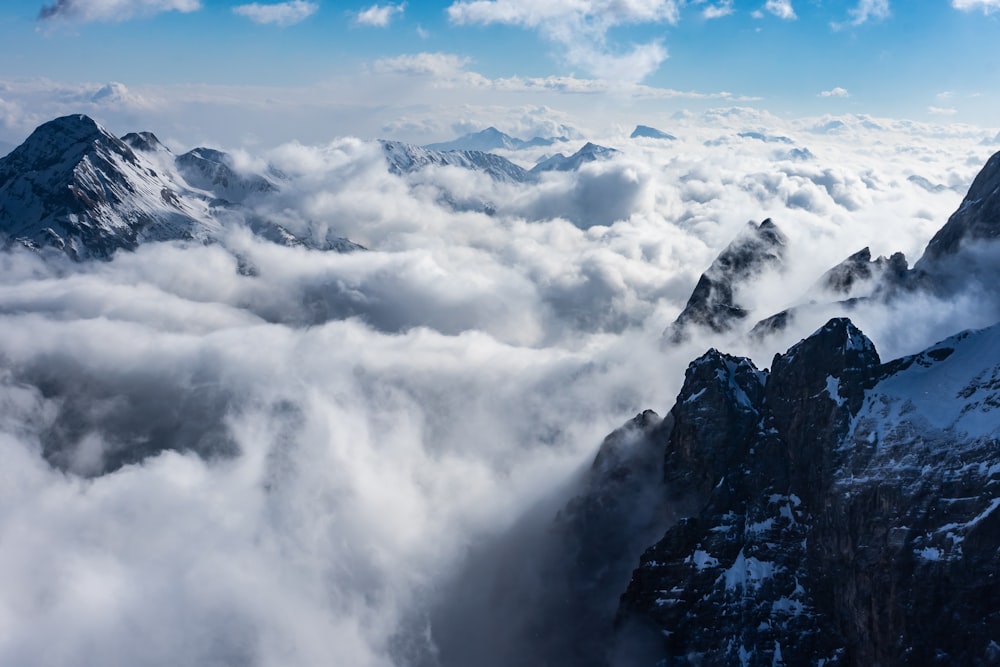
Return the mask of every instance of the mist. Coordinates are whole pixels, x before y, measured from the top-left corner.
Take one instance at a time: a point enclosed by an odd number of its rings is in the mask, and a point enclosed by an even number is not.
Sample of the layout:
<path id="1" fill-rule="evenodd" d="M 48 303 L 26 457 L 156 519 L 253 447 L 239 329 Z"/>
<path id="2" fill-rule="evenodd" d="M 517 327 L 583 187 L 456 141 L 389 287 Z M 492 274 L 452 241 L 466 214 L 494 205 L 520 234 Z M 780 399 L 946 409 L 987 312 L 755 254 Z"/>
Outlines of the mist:
<path id="1" fill-rule="evenodd" d="M 622 150 L 616 158 L 526 184 L 497 184 L 484 175 L 442 166 L 403 176 L 390 174 L 376 144 L 348 137 L 313 146 L 291 143 L 238 158 L 243 169 L 275 168 L 287 176 L 278 195 L 249 203 L 245 212 L 321 236 L 333 231 L 368 248 L 346 254 L 277 246 L 232 223 L 218 243 L 156 242 L 93 264 L 15 249 L 0 256 L 0 498 L 0 664 L 437 666 L 523 664 L 559 653 L 592 627 L 565 598 L 589 573 L 564 563 L 565 554 L 586 549 L 566 538 L 567 505 L 606 481 L 590 467 L 604 437 L 646 409 L 668 413 L 688 362 L 712 346 L 753 357 L 759 366 L 842 310 L 814 303 L 780 336 L 751 342 L 742 330 L 670 347 L 661 334 L 683 307 L 700 274 L 746 222 L 771 217 L 789 238 L 787 265 L 744 289 L 749 324 L 802 301 L 822 273 L 865 245 L 876 255 L 904 251 L 911 265 L 957 205 L 990 150 L 933 127 L 827 119 L 788 121 L 737 109 L 674 119 L 678 143 L 628 139 L 616 129 L 592 140 Z M 850 314 L 887 359 L 915 351 L 960 329 L 993 323 L 1000 313 L 987 276 L 957 297 L 913 296 L 890 309 L 862 305 Z M 625 494 L 620 511 L 643 507 L 632 536 L 586 599 L 588 618 L 607 620 L 646 535 L 659 536 L 684 509 Z M 618 434 L 620 448 L 642 441 L 634 427 Z M 544 152 L 507 154 L 527 168 Z M 788 146 L 738 134 L 790 137 Z"/>

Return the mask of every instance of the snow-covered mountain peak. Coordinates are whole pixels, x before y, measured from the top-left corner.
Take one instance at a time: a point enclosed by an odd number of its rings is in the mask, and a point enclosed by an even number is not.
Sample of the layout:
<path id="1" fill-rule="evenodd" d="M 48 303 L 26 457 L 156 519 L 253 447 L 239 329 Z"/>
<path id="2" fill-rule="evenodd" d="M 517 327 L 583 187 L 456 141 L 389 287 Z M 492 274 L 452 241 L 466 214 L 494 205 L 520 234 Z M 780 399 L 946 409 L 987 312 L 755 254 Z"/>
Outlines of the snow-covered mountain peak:
<path id="1" fill-rule="evenodd" d="M 98 151 L 106 156 L 115 155 L 132 165 L 137 161 L 132 150 L 123 142 L 86 115 L 78 114 L 58 118 L 41 125 L 17 148 L 8 155 L 0 166 L 0 187 L 6 181 L 20 173 L 31 171 L 41 171 L 57 167 L 75 165 L 88 153 Z"/>

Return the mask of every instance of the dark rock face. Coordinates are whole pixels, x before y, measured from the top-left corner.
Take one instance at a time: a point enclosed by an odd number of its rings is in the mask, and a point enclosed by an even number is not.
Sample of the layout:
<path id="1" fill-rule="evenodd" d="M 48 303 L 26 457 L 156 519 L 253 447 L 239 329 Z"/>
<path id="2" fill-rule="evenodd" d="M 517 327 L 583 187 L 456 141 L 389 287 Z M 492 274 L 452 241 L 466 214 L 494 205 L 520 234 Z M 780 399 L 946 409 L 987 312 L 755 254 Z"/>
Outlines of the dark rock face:
<path id="1" fill-rule="evenodd" d="M 1000 597 L 996 596 L 1000 542 L 1000 364 L 993 351 L 1000 342 L 1000 327 L 955 337 L 913 357 L 882 364 L 872 343 L 847 319 L 835 319 L 773 361 L 771 371 L 757 371 L 750 362 L 711 351 L 691 364 L 672 413 L 673 425 L 665 446 L 665 496 L 692 494 L 704 500 L 697 511 L 675 524 L 644 554 L 620 603 L 618 631 L 641 642 L 647 651 L 633 665 L 833 665 L 999 664 L 1000 652 L 994 640 L 1000 630 Z"/>
<path id="2" fill-rule="evenodd" d="M 904 253 L 898 252 L 887 258 L 882 256 L 872 261 L 870 249 L 867 247 L 849 257 L 822 276 L 816 286 L 830 293 L 856 297 L 866 297 L 875 294 L 884 295 L 907 282 L 909 268 Z"/>
<path id="3" fill-rule="evenodd" d="M 247 205 L 251 199 L 277 193 L 281 175 L 271 171 L 266 175 L 240 172 L 229 154 L 213 149 L 198 148 L 176 157 L 150 132 L 130 133 L 119 139 L 84 114 L 58 118 L 37 128 L 24 143 L 0 161 L 0 247 L 23 246 L 36 250 L 57 249 L 75 260 L 110 259 L 118 250 L 134 250 L 143 241 L 196 240 L 213 243 L 224 224 L 247 224 L 259 236 L 280 244 L 347 253 L 362 247 L 327 231 L 320 235 L 301 229 L 297 233 L 271 221 L 256 219 Z M 521 167 L 506 163 L 523 174 Z"/>
<path id="4" fill-rule="evenodd" d="M 750 222 L 716 259 L 699 280 L 686 306 L 665 334 L 669 340 L 676 343 L 686 339 L 690 334 L 690 328 L 694 326 L 706 327 L 716 333 L 727 332 L 749 315 L 748 311 L 736 301 L 735 292 L 738 287 L 752 277 L 766 270 L 780 267 L 783 262 L 787 243 L 786 237 L 769 218 L 757 225 Z"/>
<path id="5" fill-rule="evenodd" d="M 122 141 L 134 150 L 149 152 L 169 151 L 152 132 L 144 131 L 142 132 L 135 132 L 129 133 L 120 138 Z"/>
<path id="6" fill-rule="evenodd" d="M 231 202 L 242 203 L 251 196 L 276 192 L 278 188 L 266 178 L 257 174 L 239 174 L 234 167 L 232 158 L 226 153 L 209 148 L 199 147 L 177 157 L 175 162 L 189 185 L 209 191 Z"/>
<path id="7" fill-rule="evenodd" d="M 915 268 L 926 269 L 946 256 L 956 254 L 964 241 L 993 240 L 1000 238 L 1000 180 L 1000 152 L 991 157 L 975 179 L 961 206 L 930 241 L 923 256 L 917 263 Z"/>

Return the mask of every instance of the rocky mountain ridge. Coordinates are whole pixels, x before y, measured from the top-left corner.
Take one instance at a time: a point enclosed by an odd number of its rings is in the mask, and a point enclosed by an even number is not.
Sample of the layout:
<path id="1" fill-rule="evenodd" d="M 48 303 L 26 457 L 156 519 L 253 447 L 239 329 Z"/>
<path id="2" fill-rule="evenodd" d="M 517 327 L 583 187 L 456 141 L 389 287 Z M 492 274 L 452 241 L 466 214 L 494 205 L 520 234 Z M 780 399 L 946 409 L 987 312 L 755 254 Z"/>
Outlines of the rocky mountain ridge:
<path id="1" fill-rule="evenodd" d="M 994 242 L 1000 238 L 1000 152 L 991 157 L 974 181 L 958 209 L 928 243 L 922 257 L 911 267 L 903 253 L 897 252 L 888 257 L 872 258 L 870 248 L 864 247 L 827 271 L 797 300 L 797 304 L 754 323 L 743 330 L 758 339 L 788 328 L 796 320 L 835 310 L 847 316 L 862 303 L 894 304 L 901 298 L 922 294 L 938 298 L 950 298 L 976 282 L 988 286 L 1000 278 L 995 260 L 998 247 Z M 714 333 L 737 332 L 750 312 L 737 298 L 740 291 L 750 289 L 754 279 L 766 270 L 782 270 L 786 255 L 777 252 L 768 244 L 748 245 L 745 228 L 719 255 L 698 281 L 686 306 L 664 334 L 665 340 L 674 344 L 685 339 L 693 328 L 701 327 Z M 777 225 L 768 219 L 774 234 L 783 235 Z"/>
<path id="2" fill-rule="evenodd" d="M 642 633 L 655 658 L 641 664 L 793 664 L 997 664 L 1000 608 L 992 594 L 1000 558 L 1000 424 L 996 377 L 1000 377 L 1000 327 L 957 335 L 913 356 L 883 364 L 871 342 L 846 319 L 836 319 L 776 358 L 769 371 L 760 371 L 748 360 L 710 351 L 691 364 L 667 426 L 648 436 L 663 448 L 663 494 L 702 499 L 700 509 L 674 525 L 644 553 L 620 602 L 618 632 Z"/>
<path id="3" fill-rule="evenodd" d="M 231 155 L 201 146 L 177 157 L 150 132 L 128 133 L 121 140 L 87 116 L 78 114 L 55 119 L 38 127 L 27 140 L 0 161 L 0 242 L 3 246 L 20 245 L 36 250 L 55 249 L 76 260 L 108 259 L 118 250 L 132 250 L 147 241 L 190 240 L 212 243 L 234 219 L 240 219 L 257 235 L 282 245 L 299 245 L 324 250 L 351 250 L 361 248 L 348 240 L 328 234 L 319 240 L 308 234 L 297 234 L 283 226 L 251 214 L 243 205 L 255 198 L 267 197 L 280 191 L 280 176 L 245 173 L 236 168 Z"/>

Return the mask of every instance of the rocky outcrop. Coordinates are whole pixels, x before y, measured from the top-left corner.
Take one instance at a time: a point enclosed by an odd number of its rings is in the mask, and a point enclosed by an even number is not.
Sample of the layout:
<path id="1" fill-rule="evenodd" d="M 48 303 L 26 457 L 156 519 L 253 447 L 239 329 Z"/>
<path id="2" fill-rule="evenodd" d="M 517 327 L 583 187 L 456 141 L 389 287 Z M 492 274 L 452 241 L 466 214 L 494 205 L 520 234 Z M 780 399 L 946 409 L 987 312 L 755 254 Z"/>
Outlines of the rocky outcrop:
<path id="1" fill-rule="evenodd" d="M 787 238 L 769 218 L 757 225 L 750 221 L 701 276 L 685 307 L 665 333 L 666 338 L 673 343 L 678 343 L 688 338 L 693 327 L 704 327 L 715 333 L 722 333 L 730 330 L 749 315 L 749 311 L 737 301 L 736 292 L 750 279 L 766 270 L 780 268 L 784 260 Z"/>
<path id="2" fill-rule="evenodd" d="M 931 270 L 934 264 L 948 256 L 956 254 L 965 242 L 981 240 L 995 240 L 1000 238 L 1000 179 L 1000 152 L 991 157 L 975 179 L 960 207 L 929 242 L 922 257 L 915 266 L 916 269 Z"/>
<path id="3" fill-rule="evenodd" d="M 1000 550 L 1000 362 L 987 351 L 1000 344 L 1000 326 L 946 341 L 917 356 L 882 364 L 873 345 L 848 319 L 836 319 L 774 359 L 770 371 L 757 371 L 750 361 L 710 351 L 691 364 L 671 415 L 673 428 L 665 445 L 663 493 L 668 497 L 693 493 L 705 499 L 699 509 L 675 524 L 643 556 L 620 602 L 618 631 L 641 640 L 647 651 L 635 664 L 748 665 L 850 665 L 997 664 L 1000 603 L 993 594 Z"/>

